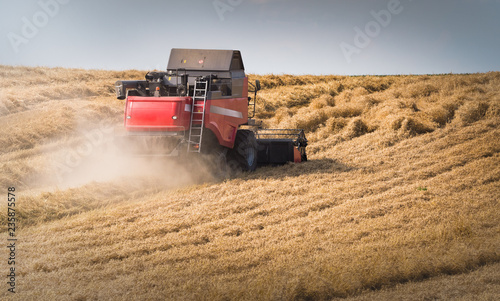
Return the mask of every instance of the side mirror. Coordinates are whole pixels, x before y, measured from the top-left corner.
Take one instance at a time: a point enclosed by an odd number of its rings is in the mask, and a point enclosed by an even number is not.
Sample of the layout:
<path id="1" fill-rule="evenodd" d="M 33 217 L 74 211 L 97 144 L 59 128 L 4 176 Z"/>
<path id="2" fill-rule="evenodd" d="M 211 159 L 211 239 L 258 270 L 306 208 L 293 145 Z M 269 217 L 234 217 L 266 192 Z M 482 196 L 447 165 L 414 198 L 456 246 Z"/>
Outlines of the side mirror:
<path id="1" fill-rule="evenodd" d="M 261 85 L 259 80 L 256 80 L 255 84 L 256 82 L 256 90 L 259 91 L 261 90 Z"/>
<path id="2" fill-rule="evenodd" d="M 115 88 L 117 99 L 124 100 L 126 97 L 126 88 L 122 81 L 117 81 L 115 84 Z"/>

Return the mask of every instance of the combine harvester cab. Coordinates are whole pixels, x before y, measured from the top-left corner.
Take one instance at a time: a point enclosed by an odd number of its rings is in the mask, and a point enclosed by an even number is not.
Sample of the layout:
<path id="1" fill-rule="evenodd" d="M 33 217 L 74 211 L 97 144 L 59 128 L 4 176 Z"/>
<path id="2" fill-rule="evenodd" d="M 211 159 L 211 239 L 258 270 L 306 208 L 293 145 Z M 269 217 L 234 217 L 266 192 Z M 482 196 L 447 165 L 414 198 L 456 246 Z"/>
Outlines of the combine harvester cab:
<path id="1" fill-rule="evenodd" d="M 302 130 L 272 130 L 259 128 L 254 121 L 256 97 L 260 87 L 259 80 L 254 84 L 248 83 L 240 51 L 232 50 L 216 50 L 172 49 L 166 72 L 149 72 L 143 81 L 118 81 L 115 85 L 118 99 L 126 99 L 124 119 L 124 125 L 129 146 L 135 149 L 135 154 L 159 156 L 178 156 L 183 154 L 198 153 L 211 154 L 220 160 L 233 163 L 230 168 L 253 172 L 258 165 L 275 164 L 283 164 L 287 162 L 301 162 L 307 159 L 305 149 L 308 143 Z M 249 97 L 249 92 L 254 93 L 254 97 Z"/>

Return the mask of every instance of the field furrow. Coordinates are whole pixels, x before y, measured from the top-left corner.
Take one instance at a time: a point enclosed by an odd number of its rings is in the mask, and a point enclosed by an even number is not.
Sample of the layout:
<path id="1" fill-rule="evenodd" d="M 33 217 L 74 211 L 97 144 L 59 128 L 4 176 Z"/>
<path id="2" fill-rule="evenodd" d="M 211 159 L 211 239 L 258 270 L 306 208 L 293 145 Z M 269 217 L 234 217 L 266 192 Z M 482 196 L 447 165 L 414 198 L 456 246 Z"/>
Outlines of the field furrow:
<path id="1" fill-rule="evenodd" d="M 497 269 L 500 261 L 500 93 L 500 73 L 464 75 L 363 77 L 250 75 L 251 80 L 260 79 L 264 88 L 257 106 L 257 116 L 268 126 L 286 128 L 303 127 L 309 140 L 307 163 L 265 167 L 221 181 L 211 176 L 204 161 L 146 160 L 108 154 L 109 144 L 113 145 L 113 132 L 107 129 L 121 126 L 122 102 L 113 99 L 111 87 L 116 79 L 138 77 L 140 73 L 13 67 L 0 67 L 3 79 L 0 125 L 0 183 L 2 188 L 15 185 L 18 192 L 18 293 L 26 300 L 328 300 L 343 298 L 350 300 L 497 299 L 500 295 Z M 73 79 L 79 83 L 74 89 L 85 92 L 84 97 L 61 101 Z M 7 239 L 5 205 L 0 211 L 0 239 Z M 0 299 L 16 300 L 1 290 Z M 31 98 L 22 104 L 15 105 L 16 100 Z"/>

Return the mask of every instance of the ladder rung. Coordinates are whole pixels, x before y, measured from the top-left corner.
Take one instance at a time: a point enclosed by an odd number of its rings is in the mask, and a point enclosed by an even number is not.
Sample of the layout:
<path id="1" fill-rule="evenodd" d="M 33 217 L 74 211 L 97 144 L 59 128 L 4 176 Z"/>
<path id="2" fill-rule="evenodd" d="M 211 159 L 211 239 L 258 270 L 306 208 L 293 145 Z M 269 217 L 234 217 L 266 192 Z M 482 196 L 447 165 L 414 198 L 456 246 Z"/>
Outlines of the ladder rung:
<path id="1" fill-rule="evenodd" d="M 201 143 L 203 132 L 205 119 L 204 115 L 206 110 L 207 95 L 209 83 L 208 81 L 196 81 L 194 86 L 193 101 L 191 115 L 191 120 L 189 132 L 188 145 L 188 152 L 193 153 L 201 153 Z M 195 107 L 202 108 L 200 112 L 196 112 L 194 109 Z M 195 116 L 202 119 L 195 119 L 194 120 Z M 195 104 L 195 101 L 200 102 Z"/>

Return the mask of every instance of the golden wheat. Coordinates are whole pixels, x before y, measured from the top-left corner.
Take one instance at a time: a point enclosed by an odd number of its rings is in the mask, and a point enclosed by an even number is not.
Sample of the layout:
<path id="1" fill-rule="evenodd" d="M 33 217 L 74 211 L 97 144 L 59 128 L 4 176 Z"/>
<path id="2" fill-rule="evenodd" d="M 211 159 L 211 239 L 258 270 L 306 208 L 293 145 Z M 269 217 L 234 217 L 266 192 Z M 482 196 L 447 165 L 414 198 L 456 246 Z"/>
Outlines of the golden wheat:
<path id="1" fill-rule="evenodd" d="M 18 188 L 18 293 L 13 297 L 4 290 L 0 292 L 1 299 L 15 300 L 329 300 L 338 297 L 361 299 L 498 299 L 498 264 L 500 257 L 500 230 L 498 197 L 500 193 L 500 73 L 464 75 L 360 77 L 328 76 L 250 75 L 251 80 L 260 79 L 263 87 L 258 101 L 257 116 L 269 127 L 304 127 L 310 142 L 308 163 L 262 168 L 253 173 L 218 182 L 202 172 L 193 173 L 181 163 L 120 161 L 94 154 L 87 157 L 54 188 L 53 163 L 65 155 L 64 149 L 74 149 L 86 141 L 83 132 L 97 129 L 100 119 L 119 125 L 123 103 L 113 98 L 112 84 L 119 78 L 142 78 L 140 71 L 119 72 L 1 66 L 0 140 L 3 146 L 0 152 L 0 182 L 4 188 L 14 185 Z M 0 214 L 1 230 L 0 239 L 6 240 L 6 210 L 4 201 Z M 93 182 L 111 169 L 116 171 L 100 182 Z M 6 261 L 2 260 L 0 270 L 7 271 Z"/>

